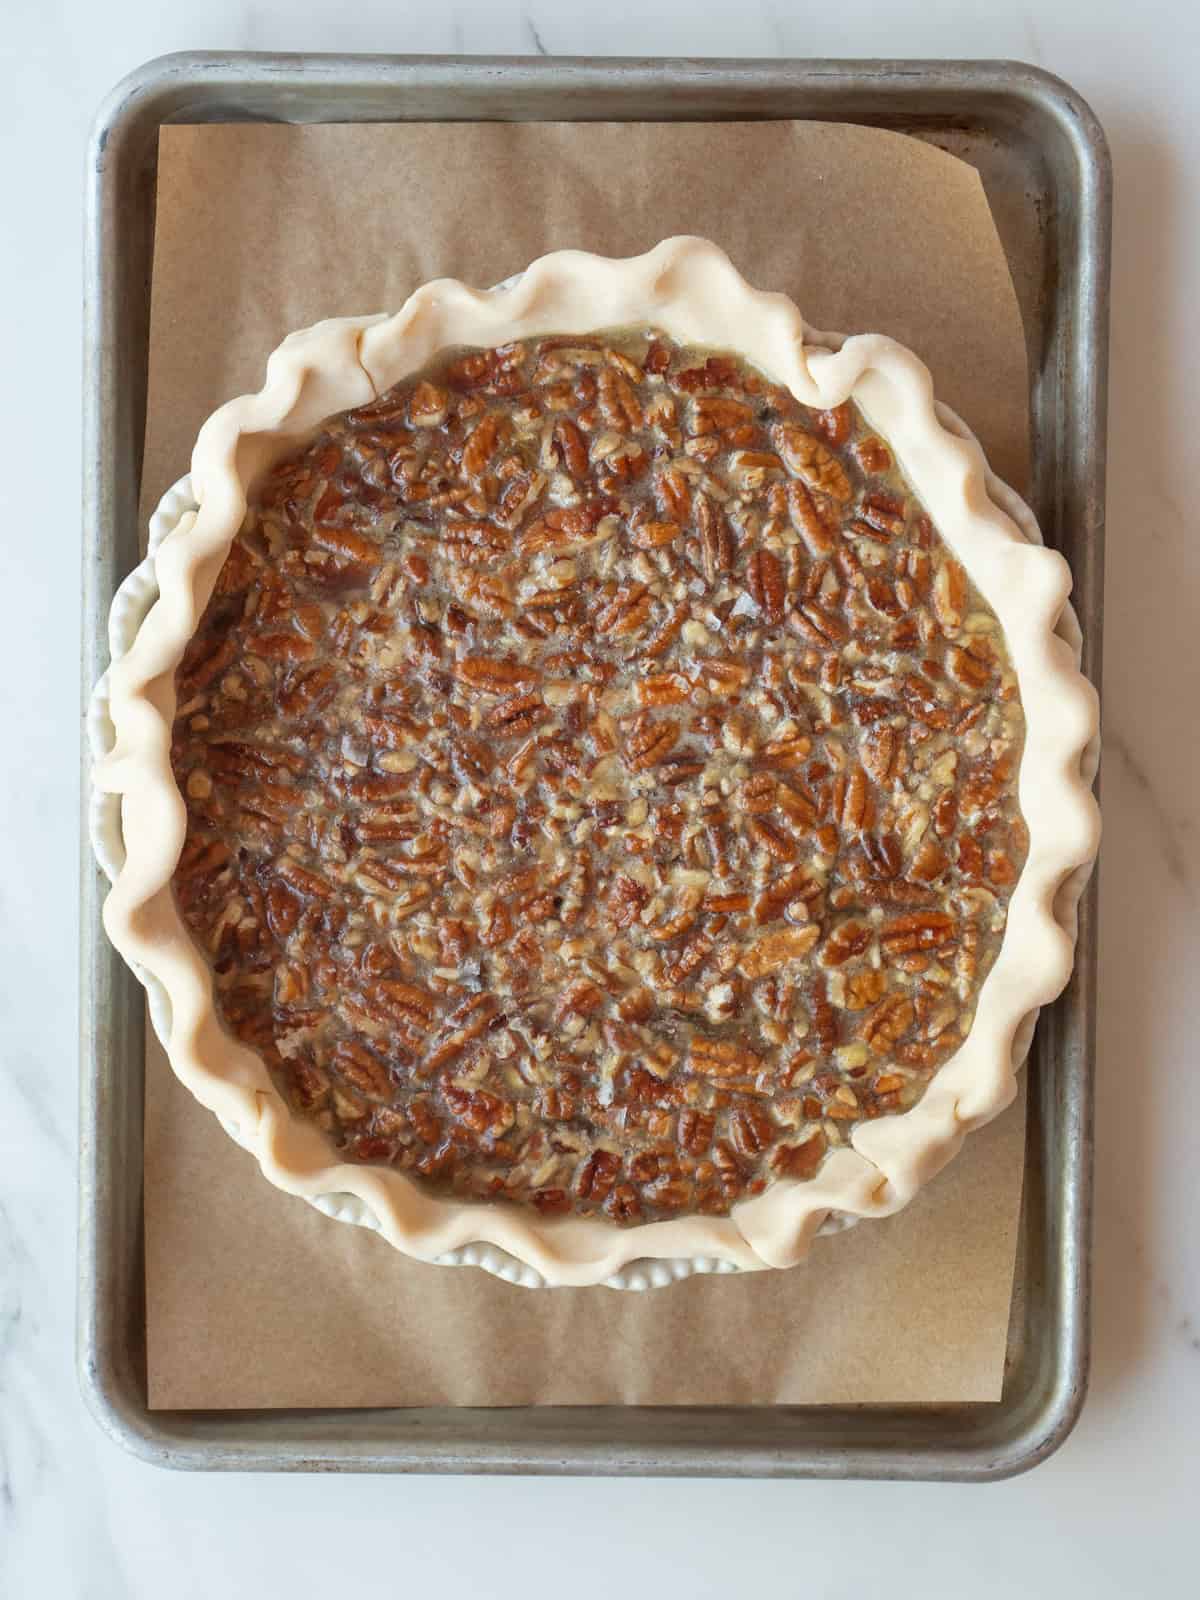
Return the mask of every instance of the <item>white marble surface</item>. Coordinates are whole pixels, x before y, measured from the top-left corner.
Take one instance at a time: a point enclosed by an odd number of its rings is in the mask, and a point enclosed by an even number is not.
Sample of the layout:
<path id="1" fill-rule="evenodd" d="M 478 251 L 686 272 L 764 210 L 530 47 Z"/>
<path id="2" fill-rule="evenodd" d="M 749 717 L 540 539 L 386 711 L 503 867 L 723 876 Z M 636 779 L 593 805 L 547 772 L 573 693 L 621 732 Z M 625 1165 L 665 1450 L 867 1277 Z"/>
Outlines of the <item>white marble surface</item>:
<path id="1" fill-rule="evenodd" d="M 1195 503 L 1200 327 L 1200 19 L 1193 0 L 1043 0 L 1018 7 L 1000 0 L 842 0 L 834 7 L 789 6 L 782 0 L 645 0 L 639 7 L 451 0 L 108 0 L 14 0 L 0 34 L 5 94 L 0 104 L 0 295 L 7 310 L 0 408 L 3 593 L 11 599 L 0 639 L 2 724 L 9 729 L 0 816 L 10 864 L 0 884 L 0 966 L 7 976 L 0 1045 L 0 1595 L 55 1600 L 305 1594 L 321 1580 L 338 1591 L 518 1595 L 548 1584 L 573 1596 L 742 1593 L 764 1583 L 778 1593 L 1111 1596 L 1195 1593 L 1196 1436 L 1200 1431 L 1200 1234 L 1195 1166 L 1200 1139 L 1195 1053 L 1200 756 L 1194 739 L 1200 570 Z M 103 92 L 142 59 L 187 47 L 642 54 L 979 56 L 1028 58 L 1066 75 L 1092 100 L 1112 139 L 1117 185 L 1111 432 L 1096 1327 L 1093 1390 L 1079 1428 L 1059 1454 L 1032 1476 L 990 1487 L 173 1476 L 135 1462 L 107 1443 L 84 1414 L 74 1379 L 75 952 L 80 188 L 85 134 Z"/>

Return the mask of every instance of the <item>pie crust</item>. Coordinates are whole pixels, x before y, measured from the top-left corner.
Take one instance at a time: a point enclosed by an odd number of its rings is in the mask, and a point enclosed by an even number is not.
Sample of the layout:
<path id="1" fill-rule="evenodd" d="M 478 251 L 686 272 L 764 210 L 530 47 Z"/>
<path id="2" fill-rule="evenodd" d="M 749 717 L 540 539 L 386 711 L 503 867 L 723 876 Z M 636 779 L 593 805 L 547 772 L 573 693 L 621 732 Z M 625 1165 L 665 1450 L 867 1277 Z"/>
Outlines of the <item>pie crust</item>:
<path id="1" fill-rule="evenodd" d="M 1097 697 L 1081 674 L 1066 562 L 1044 548 L 1029 510 L 990 474 L 976 440 L 934 399 L 928 372 L 912 353 L 878 335 L 842 339 L 812 332 L 787 298 L 753 290 L 712 243 L 683 237 L 627 261 L 563 251 L 537 261 L 512 285 L 481 293 L 446 279 L 423 286 L 396 316 L 333 320 L 292 336 L 270 357 L 264 389 L 224 405 L 201 429 L 191 464 L 197 511 L 183 517 L 153 558 L 159 598 L 108 679 L 114 746 L 95 768 L 97 789 L 119 795 L 126 856 L 104 910 L 108 934 L 136 971 L 153 975 L 169 1000 L 166 1046 L 174 1071 L 199 1100 L 230 1124 L 276 1186 L 310 1198 L 337 1193 L 358 1199 L 394 1246 L 426 1261 L 475 1243 L 494 1245 L 553 1284 L 601 1283 L 631 1261 L 700 1257 L 744 1269 L 793 1265 L 826 1219 L 883 1216 L 900 1209 L 956 1152 L 964 1137 L 1010 1103 L 1039 1008 L 1061 993 L 1072 966 L 1076 905 L 1099 840 L 1099 817 L 1090 789 L 1097 753 Z M 307 441 L 327 417 L 368 403 L 449 347 L 494 347 L 530 336 L 654 325 L 682 345 L 732 350 L 809 406 L 827 411 L 852 398 L 888 444 L 940 534 L 1001 621 L 1027 725 L 1018 789 L 1030 850 L 1009 905 L 1005 935 L 964 1042 L 909 1111 L 856 1125 L 849 1147 L 834 1150 L 809 1181 L 780 1180 L 724 1217 L 692 1215 L 622 1229 L 590 1216 L 547 1217 L 511 1206 L 459 1202 L 419 1187 L 397 1170 L 340 1161 L 321 1131 L 289 1110 L 259 1056 L 224 1032 L 214 1009 L 210 972 L 180 917 L 170 884 L 184 838 L 185 814 L 169 758 L 177 669 L 245 514 L 249 489 L 263 471 Z"/>

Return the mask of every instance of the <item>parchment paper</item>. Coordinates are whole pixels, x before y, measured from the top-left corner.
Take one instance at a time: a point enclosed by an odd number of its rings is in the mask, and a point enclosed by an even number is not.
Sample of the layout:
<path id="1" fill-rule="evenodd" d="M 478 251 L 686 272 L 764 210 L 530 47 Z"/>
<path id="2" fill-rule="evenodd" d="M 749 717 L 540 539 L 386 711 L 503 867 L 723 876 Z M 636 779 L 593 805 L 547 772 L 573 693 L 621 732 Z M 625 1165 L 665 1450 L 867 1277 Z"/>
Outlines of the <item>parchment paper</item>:
<path id="1" fill-rule="evenodd" d="M 971 167 L 901 134 L 828 124 L 498 124 L 168 127 L 161 133 L 143 512 L 186 468 L 198 426 L 223 399 L 260 385 L 267 355 L 286 333 L 326 316 L 395 309 L 424 278 L 453 274 L 483 286 L 503 279 L 546 250 L 571 245 L 623 256 L 681 231 L 713 237 L 753 283 L 789 293 L 817 328 L 889 332 L 915 348 L 931 366 L 940 396 L 972 423 L 998 472 L 1020 489 L 1027 480 L 1026 356 L 1018 305 L 979 179 Z M 276 1189 L 176 1082 L 154 1040 L 148 1046 L 145 1198 L 149 1389 L 153 1408 L 411 1405 L 801 1403 L 994 1400 L 1000 1397 L 1023 1165 L 1024 1098 L 981 1134 L 903 1215 L 818 1241 L 809 1260 L 792 1271 L 695 1280 L 651 1293 L 515 1289 L 475 1271 L 410 1263 L 368 1232 L 331 1221 Z"/>

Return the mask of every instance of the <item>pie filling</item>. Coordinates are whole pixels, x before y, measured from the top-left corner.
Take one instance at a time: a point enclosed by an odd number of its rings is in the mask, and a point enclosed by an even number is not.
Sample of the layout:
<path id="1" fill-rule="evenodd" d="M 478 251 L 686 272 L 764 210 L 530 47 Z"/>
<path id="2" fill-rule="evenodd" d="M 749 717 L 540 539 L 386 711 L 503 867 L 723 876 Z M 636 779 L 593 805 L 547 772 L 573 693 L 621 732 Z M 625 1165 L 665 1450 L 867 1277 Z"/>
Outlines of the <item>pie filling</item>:
<path id="1" fill-rule="evenodd" d="M 172 764 L 187 805 L 187 840 L 173 881 L 179 909 L 211 968 L 216 1007 L 227 1029 L 261 1055 L 291 1106 L 318 1124 L 343 1159 L 395 1166 L 440 1193 L 636 1223 L 690 1213 L 722 1214 L 778 1179 L 809 1179 L 861 1121 L 909 1109 L 966 1036 L 1027 848 L 1015 792 L 1024 721 L 1000 624 L 940 539 L 881 440 L 852 405 L 814 412 L 734 357 L 680 348 L 658 333 L 618 333 L 453 352 L 369 405 L 338 417 L 261 482 L 178 673 Z"/>

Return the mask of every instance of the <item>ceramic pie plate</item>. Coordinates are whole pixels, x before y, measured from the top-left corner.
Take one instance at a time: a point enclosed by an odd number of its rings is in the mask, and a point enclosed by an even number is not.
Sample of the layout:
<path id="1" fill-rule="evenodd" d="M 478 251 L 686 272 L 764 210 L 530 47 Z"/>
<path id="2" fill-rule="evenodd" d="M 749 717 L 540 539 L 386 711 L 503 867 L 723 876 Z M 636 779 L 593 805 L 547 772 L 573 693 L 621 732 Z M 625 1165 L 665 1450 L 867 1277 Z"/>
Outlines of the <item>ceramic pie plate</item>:
<path id="1" fill-rule="evenodd" d="M 224 406 L 201 431 L 190 477 L 167 493 L 151 521 L 149 554 L 114 597 L 109 629 L 112 664 L 95 690 L 87 720 L 96 764 L 90 816 L 94 853 L 113 885 L 104 913 L 108 932 L 147 990 L 151 1020 L 176 1073 L 280 1188 L 300 1194 L 330 1217 L 378 1230 L 404 1253 L 442 1264 L 470 1264 L 525 1286 L 599 1283 L 638 1290 L 696 1274 L 790 1266 L 818 1233 L 895 1212 L 958 1151 L 964 1138 L 1011 1103 L 1039 1010 L 1065 987 L 1073 961 L 1077 907 L 1099 841 L 1099 815 L 1090 791 L 1099 756 L 1096 695 L 1079 671 L 1080 643 L 1065 562 L 1045 549 L 1030 509 L 991 473 L 970 430 L 934 398 L 928 372 L 913 354 L 881 336 L 844 337 L 815 332 L 786 298 L 752 289 L 715 245 L 681 238 L 625 262 L 561 251 L 489 292 L 442 280 L 416 292 L 397 316 L 339 320 L 293 335 L 271 358 L 263 391 Z M 864 1124 L 805 1182 L 780 1180 L 724 1217 L 685 1217 L 624 1229 L 590 1218 L 542 1219 L 516 1209 L 432 1198 L 399 1173 L 346 1164 L 287 1108 L 258 1057 L 229 1039 L 237 1070 L 197 1053 L 196 1016 L 212 1008 L 210 982 L 173 906 L 170 881 L 178 854 L 179 797 L 165 754 L 164 681 L 173 713 L 173 673 L 208 598 L 195 581 L 198 567 L 227 550 L 245 514 L 245 480 L 334 414 L 372 399 L 449 347 L 494 347 L 526 336 L 653 324 L 682 343 L 735 352 L 809 406 L 827 410 L 851 398 L 891 447 L 917 497 L 1002 624 L 1021 695 L 1027 730 L 1017 786 L 1030 849 L 1011 899 L 1003 945 L 980 991 L 970 1033 L 911 1110 Z"/>

